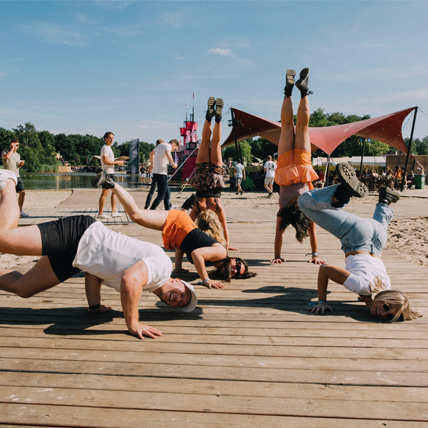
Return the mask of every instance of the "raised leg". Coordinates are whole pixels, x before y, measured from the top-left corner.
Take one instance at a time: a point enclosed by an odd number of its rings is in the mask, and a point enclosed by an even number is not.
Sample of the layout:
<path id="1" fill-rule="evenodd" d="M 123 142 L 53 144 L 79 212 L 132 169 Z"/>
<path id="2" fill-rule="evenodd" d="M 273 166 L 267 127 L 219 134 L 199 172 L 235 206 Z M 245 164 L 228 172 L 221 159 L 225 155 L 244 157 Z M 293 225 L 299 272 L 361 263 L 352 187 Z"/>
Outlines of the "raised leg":
<path id="1" fill-rule="evenodd" d="M 198 154 L 196 159 L 196 163 L 200 163 L 209 162 L 210 156 L 210 145 L 212 129 L 211 128 L 211 121 L 209 121 L 205 120 L 202 132 L 202 136 L 201 141 L 199 148 Z"/>
<path id="2" fill-rule="evenodd" d="M 309 122 L 310 116 L 309 101 L 309 97 L 305 96 L 304 98 L 301 98 L 298 109 L 297 116 L 295 142 L 294 148 L 297 149 L 306 151 L 311 153 L 311 147 L 309 133 Z"/>
<path id="3" fill-rule="evenodd" d="M 223 166 L 220 141 L 221 139 L 221 122 L 215 122 L 213 132 L 211 143 L 210 152 L 210 158 L 209 162 L 218 166 Z"/>
<path id="4" fill-rule="evenodd" d="M 278 147 L 278 158 L 282 153 L 290 151 L 294 149 L 294 125 L 293 108 L 292 104 L 291 97 L 284 97 L 281 110 L 281 129 Z"/>
<path id="5" fill-rule="evenodd" d="M 117 182 L 112 190 L 115 194 L 125 209 L 127 213 L 133 221 L 142 226 L 152 229 L 158 230 L 162 230 L 165 224 L 166 219 L 168 215 L 168 211 L 141 210 L 136 203 L 132 195 L 123 188 L 118 184 L 118 183 Z"/>

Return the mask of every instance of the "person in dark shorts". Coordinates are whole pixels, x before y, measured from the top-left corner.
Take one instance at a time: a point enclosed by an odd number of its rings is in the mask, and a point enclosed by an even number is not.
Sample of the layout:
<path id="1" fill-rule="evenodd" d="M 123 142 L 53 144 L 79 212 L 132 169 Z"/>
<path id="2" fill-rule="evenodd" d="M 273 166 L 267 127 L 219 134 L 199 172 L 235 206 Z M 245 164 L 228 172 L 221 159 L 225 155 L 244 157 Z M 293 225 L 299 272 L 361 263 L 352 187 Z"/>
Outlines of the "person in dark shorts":
<path id="1" fill-rule="evenodd" d="M 138 302 L 143 289 L 154 293 L 166 304 L 179 307 L 187 313 L 196 307 L 197 299 L 192 285 L 179 279 L 171 279 L 172 265 L 171 260 L 159 246 L 132 238 L 109 229 L 100 222 L 89 216 L 73 216 L 46 223 L 18 229 L 19 209 L 15 196 L 16 176 L 11 171 L 0 170 L 0 252 L 11 254 L 42 256 L 33 268 L 25 274 L 6 269 L 0 269 L 0 289 L 26 298 L 53 287 L 81 271 L 85 272 L 85 288 L 90 312 L 104 312 L 112 309 L 101 304 L 101 284 L 114 288 L 120 292 L 125 321 L 129 332 L 142 340 L 144 335 L 153 338 L 162 334 L 160 330 L 139 322 Z"/>
<path id="2" fill-rule="evenodd" d="M 104 184 L 110 186 L 132 220 L 144 227 L 162 231 L 164 247 L 171 250 L 176 250 L 175 263 L 175 272 L 186 272 L 182 268 L 182 258 L 185 253 L 190 263 L 194 264 L 203 284 L 209 288 L 224 288 L 221 282 L 210 279 L 205 266 L 212 266 L 217 269 L 212 273 L 221 280 L 229 281 L 233 278 L 248 278 L 256 275 L 248 271 L 248 264 L 240 258 L 235 257 L 231 258 L 227 256 L 227 249 L 218 241 L 199 229 L 187 213 L 180 210 L 158 211 L 140 209 L 131 194 L 124 189 L 118 184 L 107 178 Z"/>

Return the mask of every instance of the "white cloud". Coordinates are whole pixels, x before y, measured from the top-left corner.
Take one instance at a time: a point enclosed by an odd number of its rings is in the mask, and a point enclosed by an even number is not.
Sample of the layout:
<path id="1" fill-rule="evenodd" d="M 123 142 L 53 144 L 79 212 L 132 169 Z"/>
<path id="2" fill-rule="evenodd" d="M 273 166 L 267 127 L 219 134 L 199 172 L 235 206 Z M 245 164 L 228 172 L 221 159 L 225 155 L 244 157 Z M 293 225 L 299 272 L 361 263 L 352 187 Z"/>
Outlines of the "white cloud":
<path id="1" fill-rule="evenodd" d="M 212 48 L 208 51 L 211 53 L 216 54 L 214 55 L 227 56 L 231 56 L 232 54 L 231 49 L 229 48 Z"/>
<path id="2" fill-rule="evenodd" d="M 55 43 L 64 44 L 70 46 L 85 46 L 89 44 L 90 39 L 87 35 L 74 31 L 68 29 L 58 24 L 50 23 L 34 23 L 36 24 L 20 27 L 27 31 L 30 31 L 38 37 Z"/>

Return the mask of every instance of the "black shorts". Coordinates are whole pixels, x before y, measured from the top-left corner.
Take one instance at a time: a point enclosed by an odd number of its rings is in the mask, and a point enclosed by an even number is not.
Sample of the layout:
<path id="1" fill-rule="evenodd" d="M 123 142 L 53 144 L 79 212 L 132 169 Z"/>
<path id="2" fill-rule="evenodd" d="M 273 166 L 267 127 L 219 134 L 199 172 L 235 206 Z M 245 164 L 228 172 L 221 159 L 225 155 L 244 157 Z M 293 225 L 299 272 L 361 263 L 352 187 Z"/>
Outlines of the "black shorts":
<path id="1" fill-rule="evenodd" d="M 57 220 L 46 223 L 37 224 L 41 234 L 42 244 L 42 256 L 48 256 L 52 268 L 59 281 L 62 282 L 80 272 L 80 269 L 73 267 L 72 263 L 75 257 L 80 239 L 89 226 L 95 222 L 96 220 L 89 216 L 81 215 L 62 218 Z"/>
<path id="2" fill-rule="evenodd" d="M 192 261 L 191 253 L 196 249 L 205 247 L 209 247 L 219 242 L 200 229 L 196 228 L 186 235 L 181 244 L 180 249 L 185 253 L 187 257 L 189 262 L 193 264 L 193 259 Z"/>
<path id="3" fill-rule="evenodd" d="M 17 177 L 16 193 L 18 193 L 24 191 L 24 187 L 23 180 L 22 181 L 21 177 Z"/>
<path id="4" fill-rule="evenodd" d="M 204 190 L 206 191 L 201 190 L 197 190 L 196 193 L 196 195 L 198 199 L 205 198 L 221 198 L 222 188 L 213 188 L 215 189 Z"/>
<path id="5" fill-rule="evenodd" d="M 107 174 L 106 177 L 112 179 L 110 180 L 115 181 L 114 178 L 114 174 Z M 105 188 L 110 189 L 110 186 L 105 184 L 105 182 L 102 186 L 102 188 Z"/>

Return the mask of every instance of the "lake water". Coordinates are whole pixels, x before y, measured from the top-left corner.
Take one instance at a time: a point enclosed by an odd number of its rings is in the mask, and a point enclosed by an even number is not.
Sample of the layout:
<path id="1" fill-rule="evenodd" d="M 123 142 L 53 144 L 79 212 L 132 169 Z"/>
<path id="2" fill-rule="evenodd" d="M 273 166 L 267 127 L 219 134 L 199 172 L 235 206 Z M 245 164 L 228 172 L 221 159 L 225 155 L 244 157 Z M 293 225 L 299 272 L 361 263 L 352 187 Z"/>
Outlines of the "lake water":
<path id="1" fill-rule="evenodd" d="M 24 182 L 24 186 L 26 190 L 68 189 L 77 188 L 92 188 L 91 181 L 95 174 L 93 173 L 81 173 L 77 172 L 75 173 L 22 173 L 21 176 Z M 115 181 L 119 183 L 124 187 L 131 188 L 141 188 L 141 179 L 138 175 L 124 174 L 115 174 Z"/>

